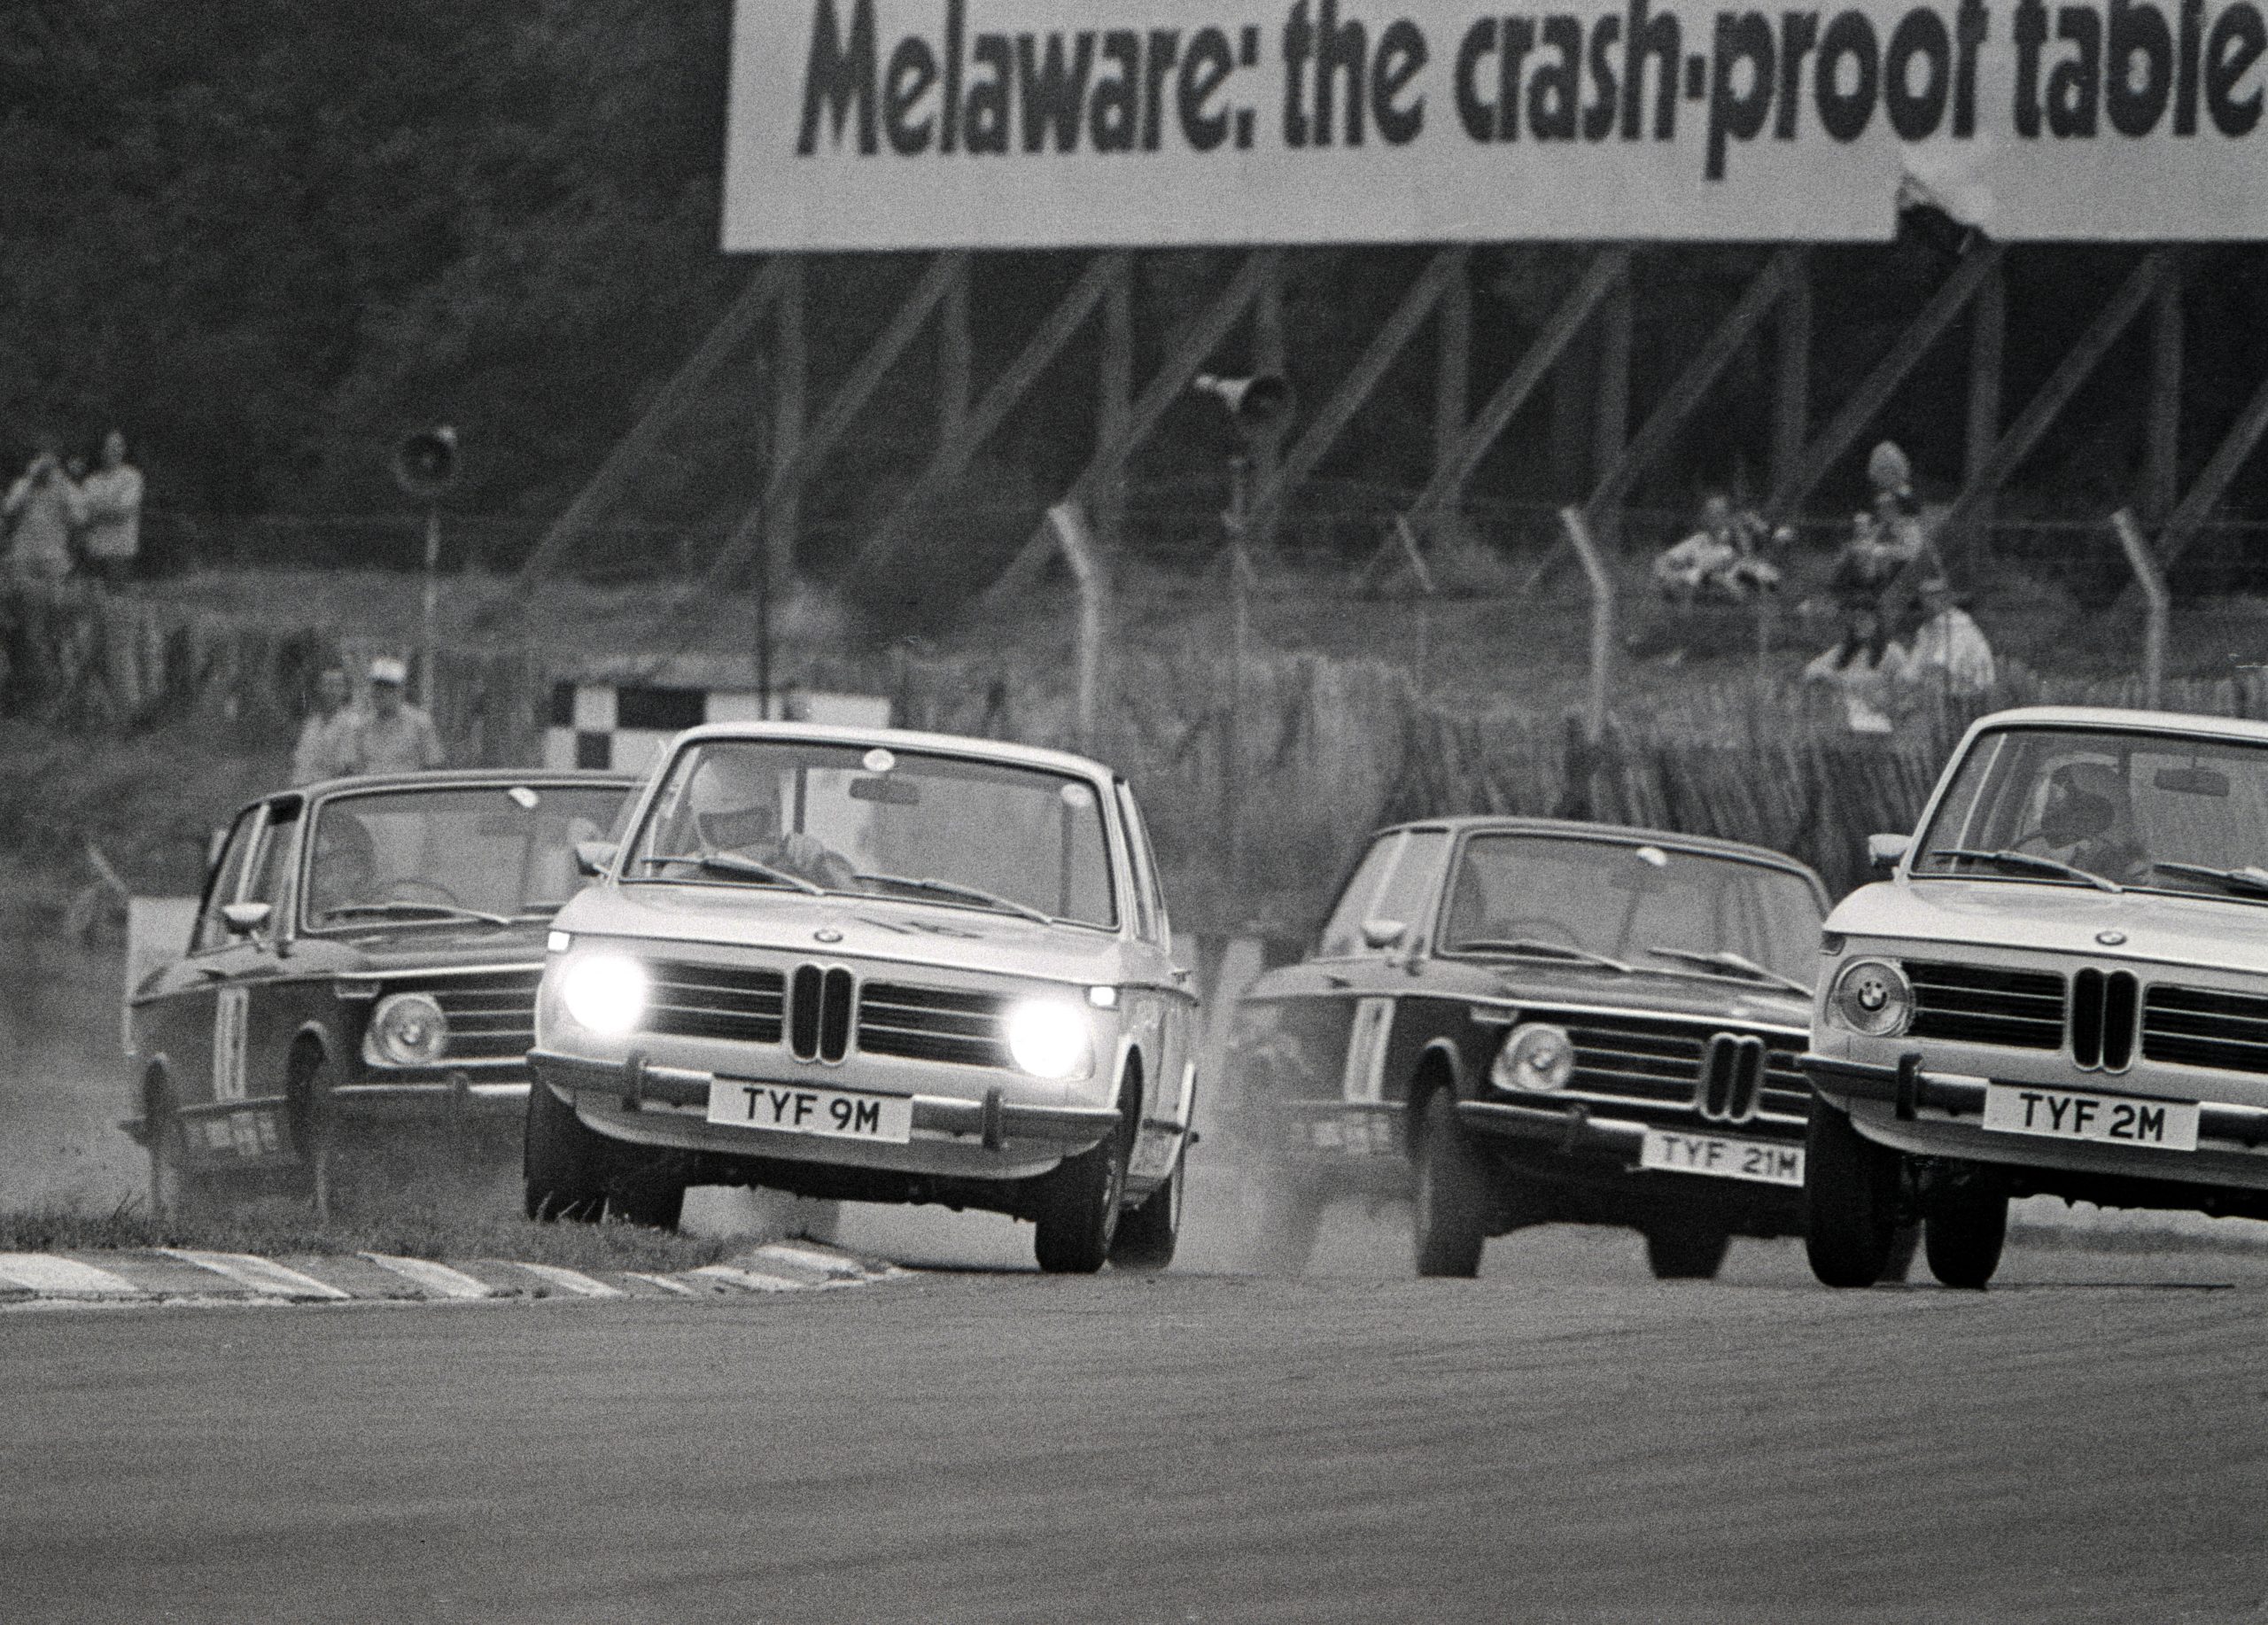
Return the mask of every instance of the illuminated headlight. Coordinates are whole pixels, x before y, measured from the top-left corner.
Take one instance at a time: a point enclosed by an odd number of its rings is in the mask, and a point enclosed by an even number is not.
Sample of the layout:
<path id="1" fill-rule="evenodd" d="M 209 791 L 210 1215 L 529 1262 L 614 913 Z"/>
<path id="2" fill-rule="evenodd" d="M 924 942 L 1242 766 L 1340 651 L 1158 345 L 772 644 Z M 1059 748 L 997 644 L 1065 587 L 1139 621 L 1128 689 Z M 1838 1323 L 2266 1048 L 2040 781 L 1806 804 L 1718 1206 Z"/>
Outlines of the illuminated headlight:
<path id="1" fill-rule="evenodd" d="M 1574 1066 L 1573 1046 L 1567 1032 L 1562 1027 L 1542 1022 L 1529 1022 L 1515 1028 L 1491 1068 L 1490 1081 L 1500 1089 L 1527 1092 L 1551 1092 L 1564 1087 L 1572 1077 Z"/>
<path id="2" fill-rule="evenodd" d="M 445 1014 L 434 998 L 420 991 L 390 995 L 375 1007 L 366 1041 L 372 1059 L 382 1063 L 403 1066 L 430 1065 L 440 1060 L 447 1047 L 448 1023 Z"/>
<path id="3" fill-rule="evenodd" d="M 571 1018 L 588 1030 L 602 1036 L 621 1036 L 635 1029 L 647 1009 L 650 978 L 638 960 L 621 954 L 596 954 L 571 962 L 562 974 L 558 997 Z"/>
<path id="4" fill-rule="evenodd" d="M 1033 1076 L 1051 1079 L 1065 1079 L 1083 1073 L 1091 1062 L 1091 1037 L 1087 1017 L 1076 1006 L 1051 1000 L 1032 1000 L 1015 1005 L 1008 1011 L 1005 1024 L 1008 1050 L 1016 1066 Z"/>
<path id="5" fill-rule="evenodd" d="M 1884 959 L 1860 959 L 1845 967 L 1836 977 L 1826 1005 L 1829 1017 L 1852 1031 L 1869 1036 L 1895 1036 L 1907 1030 L 1914 1011 L 1914 997 L 1910 983 L 1899 965 Z"/>

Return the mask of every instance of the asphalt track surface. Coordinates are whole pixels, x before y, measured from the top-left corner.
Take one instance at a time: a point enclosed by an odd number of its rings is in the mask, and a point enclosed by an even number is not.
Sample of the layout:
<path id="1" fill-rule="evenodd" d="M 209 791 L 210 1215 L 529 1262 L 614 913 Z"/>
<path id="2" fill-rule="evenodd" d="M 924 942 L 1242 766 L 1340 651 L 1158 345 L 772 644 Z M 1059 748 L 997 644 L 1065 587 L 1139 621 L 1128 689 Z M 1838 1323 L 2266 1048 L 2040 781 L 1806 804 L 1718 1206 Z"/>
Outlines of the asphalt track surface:
<path id="1" fill-rule="evenodd" d="M 2268 1620 L 2268 1261 L 2019 1249 L 1986 1295 L 1915 1287 L 1839 1295 L 1812 1286 L 1791 1245 L 1740 1244 L 1721 1282 L 1664 1286 L 1645 1278 L 1635 1239 L 1554 1231 L 1495 1243 L 1478 1282 L 1408 1279 L 1392 1223 L 1335 1217 L 1317 1274 L 1292 1281 L 1206 1268 L 1217 1246 L 1162 1278 L 1046 1279 L 1009 1265 L 1026 1231 L 857 1218 L 850 1240 L 961 1263 L 862 1288 L 735 1302 L 12 1311 L 0 1323 L 0 1616 L 11 1621 L 953 1621 Z"/>

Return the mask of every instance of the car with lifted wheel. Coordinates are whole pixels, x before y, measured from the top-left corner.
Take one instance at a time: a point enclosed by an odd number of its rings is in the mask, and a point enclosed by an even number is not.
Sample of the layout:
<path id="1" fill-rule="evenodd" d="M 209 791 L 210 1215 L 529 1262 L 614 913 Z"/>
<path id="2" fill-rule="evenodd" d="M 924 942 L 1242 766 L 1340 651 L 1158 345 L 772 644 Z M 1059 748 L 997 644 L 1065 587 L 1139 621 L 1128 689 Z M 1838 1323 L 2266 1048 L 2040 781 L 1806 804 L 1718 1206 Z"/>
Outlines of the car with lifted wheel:
<path id="1" fill-rule="evenodd" d="M 339 779 L 272 794 L 241 809 L 221 836 L 185 937 L 150 945 L 154 966 L 128 987 L 124 1027 L 141 1114 L 125 1126 L 149 1150 L 154 1205 L 269 1184 L 297 1185 L 327 1208 L 332 1152 L 364 1120 L 389 1119 L 401 1135 L 437 1127 L 460 1147 L 516 1124 L 525 1110 L 535 998 L 551 918 L 583 883 L 575 851 L 614 829 L 639 781 L 632 775 L 579 771 L 455 770 Z M 129 943 L 129 964 L 144 957 L 143 944 Z"/>
<path id="2" fill-rule="evenodd" d="M 1171 957 L 1169 921 L 1141 813 L 1125 781 L 1099 763 L 1057 751 L 899 730 L 755 723 L 709 725 L 678 736 L 658 765 L 622 842 L 586 853 L 597 882 L 555 920 L 538 1007 L 525 1144 L 525 1203 L 531 1217 L 675 1224 L 688 1185 L 742 1185 L 827 1200 L 943 1204 L 1031 1220 L 1039 1266 L 1052 1271 L 1163 1268 L 1176 1248 L 1196 1085 L 1193 994 Z"/>
<path id="3" fill-rule="evenodd" d="M 1413 1202 L 1418 1274 L 1472 1276 L 1489 1238 L 1542 1222 L 1581 1222 L 1638 1229 L 1659 1278 L 1713 1278 L 1735 1237 L 1796 1234 L 1809 1089 L 1799 1069 L 1826 894 L 1817 875 L 1796 860 L 1755 846 L 1666 832 L 1537 818 L 1464 817 L 1402 824 L 1375 835 L 1343 887 L 1310 954 L 1262 976 L 1239 1002 L 1223 1116 L 1264 1193 L 1257 1252 L 1279 1268 L 1304 1266 L 1325 1205 L 1339 1199 Z"/>
<path id="4" fill-rule="evenodd" d="M 1869 847 L 1890 877 L 1848 896 L 1827 921 L 1827 965 L 1804 1065 L 1822 1100 L 1812 1120 L 1806 1167 L 1807 1250 L 1815 1275 L 1831 1287 L 1864 1287 L 1880 1279 L 1888 1235 L 1918 1217 L 1929 1269 L 1946 1286 L 1984 1287 L 2000 1267 L 2011 1197 L 2050 1196 L 2096 1204 L 2268 1218 L 2268 727 L 2253 721 L 2096 708 L 2034 707 L 1987 715 L 1967 730 L 1911 836 L 1876 836 Z"/>

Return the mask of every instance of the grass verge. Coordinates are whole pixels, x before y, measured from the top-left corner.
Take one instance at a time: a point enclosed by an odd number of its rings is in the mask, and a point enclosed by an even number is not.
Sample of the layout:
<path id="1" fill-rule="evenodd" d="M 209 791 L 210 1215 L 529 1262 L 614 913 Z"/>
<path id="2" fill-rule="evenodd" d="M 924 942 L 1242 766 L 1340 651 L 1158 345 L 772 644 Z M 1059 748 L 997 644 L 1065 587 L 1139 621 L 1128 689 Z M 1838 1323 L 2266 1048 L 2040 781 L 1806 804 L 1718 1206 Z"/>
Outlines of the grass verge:
<path id="1" fill-rule="evenodd" d="M 2031 1250 L 2082 1251 L 2131 1256 L 2184 1254 L 2223 1254 L 2268 1258 L 2268 1224 L 2231 1219 L 2228 1233 L 2208 1233 L 2155 1225 L 2071 1227 L 2012 1223 L 2007 1237 L 2010 1245 Z"/>

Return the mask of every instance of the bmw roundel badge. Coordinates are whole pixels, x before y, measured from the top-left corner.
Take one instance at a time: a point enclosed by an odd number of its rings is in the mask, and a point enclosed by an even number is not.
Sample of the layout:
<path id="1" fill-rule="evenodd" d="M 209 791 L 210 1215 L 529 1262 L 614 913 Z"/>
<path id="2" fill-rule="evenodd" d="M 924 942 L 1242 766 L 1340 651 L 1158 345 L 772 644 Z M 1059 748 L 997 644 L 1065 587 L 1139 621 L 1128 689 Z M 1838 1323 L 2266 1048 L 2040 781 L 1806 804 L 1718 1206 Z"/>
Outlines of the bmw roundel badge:
<path id="1" fill-rule="evenodd" d="M 2125 933 L 2114 928 L 2100 931 L 2096 934 L 2095 940 L 2099 945 L 2109 947 L 2113 947 L 2124 945 L 2128 940 Z"/>
<path id="2" fill-rule="evenodd" d="M 824 944 L 835 944 L 843 941 L 843 933 L 839 929 L 830 927 L 822 927 L 814 931 L 815 941 Z"/>

